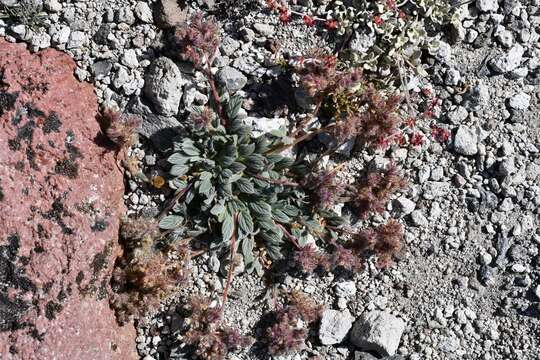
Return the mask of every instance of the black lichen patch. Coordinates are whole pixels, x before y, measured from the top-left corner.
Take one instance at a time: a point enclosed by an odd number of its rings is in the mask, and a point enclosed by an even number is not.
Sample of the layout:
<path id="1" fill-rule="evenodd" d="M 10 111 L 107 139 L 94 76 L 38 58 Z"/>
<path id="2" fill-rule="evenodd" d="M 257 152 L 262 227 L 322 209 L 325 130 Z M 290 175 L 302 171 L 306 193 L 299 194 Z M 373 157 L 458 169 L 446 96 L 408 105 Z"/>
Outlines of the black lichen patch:
<path id="1" fill-rule="evenodd" d="M 22 161 L 17 161 L 17 163 L 15 165 L 15 169 L 19 171 L 25 170 L 24 169 L 24 162 Z"/>
<path id="2" fill-rule="evenodd" d="M 52 288 L 54 284 L 54 281 L 52 280 L 47 282 L 46 282 L 43 287 L 43 291 L 47 294 L 49 293 Z"/>
<path id="3" fill-rule="evenodd" d="M 10 93 L 3 91 L 1 92 L 0 93 L 0 115 L 1 117 L 4 113 L 13 109 L 15 104 L 18 97 L 18 93 Z"/>
<path id="4" fill-rule="evenodd" d="M 77 146 L 74 145 L 66 142 L 65 145 L 65 147 L 69 155 L 70 160 L 75 161 L 78 159 L 83 159 L 84 157 Z"/>
<path id="5" fill-rule="evenodd" d="M 6 293 L 0 293 L 0 332 L 5 331 L 10 331 L 13 329 L 17 328 L 18 321 L 21 316 L 28 310 L 29 306 L 28 304 L 20 299 L 16 299 L 10 300 Z"/>
<path id="6" fill-rule="evenodd" d="M 55 173 L 61 175 L 65 176 L 71 179 L 74 179 L 78 177 L 78 171 L 79 167 L 77 163 L 70 159 L 62 159 L 64 160 L 59 160 L 56 162 L 55 169 Z"/>
<path id="7" fill-rule="evenodd" d="M 62 124 L 58 116 L 55 112 L 51 112 L 47 118 L 45 120 L 43 124 L 43 131 L 46 135 L 52 132 L 56 132 L 58 133 L 60 128 Z"/>
<path id="8" fill-rule="evenodd" d="M 36 127 L 36 123 L 32 120 L 30 120 L 18 130 L 17 135 L 17 139 L 26 141 L 29 144 L 33 143 L 32 142 L 34 130 Z"/>
<path id="9" fill-rule="evenodd" d="M 110 251 L 109 247 L 107 247 L 101 252 L 96 254 L 91 264 L 91 266 L 93 270 L 93 275 L 98 278 L 99 273 L 106 267 L 107 263 L 107 259 Z"/>
<path id="10" fill-rule="evenodd" d="M 26 150 L 26 157 L 29 163 L 31 168 L 35 170 L 39 170 L 39 168 L 36 162 L 36 154 L 34 150 L 30 147 L 27 147 Z"/>
<path id="11" fill-rule="evenodd" d="M 19 109 L 12 118 L 11 121 L 12 125 L 17 126 L 20 124 L 23 118 L 24 111 L 22 111 Z"/>
<path id="12" fill-rule="evenodd" d="M 32 337 L 40 342 L 44 340 L 44 337 L 46 333 L 44 332 L 40 334 L 38 330 L 35 328 L 33 328 L 29 333 L 31 337 Z"/>
<path id="13" fill-rule="evenodd" d="M 61 175 L 65 176 L 69 178 L 74 179 L 78 177 L 79 166 L 76 160 L 84 158 L 79 149 L 79 148 L 72 144 L 74 140 L 75 136 L 72 130 L 68 130 L 65 141 L 65 148 L 67 153 L 69 157 L 62 160 L 57 161 L 55 167 L 55 173 Z"/>
<path id="14" fill-rule="evenodd" d="M 105 230 L 109 224 L 103 219 L 97 219 L 93 225 L 91 226 L 91 230 L 94 232 L 101 232 Z"/>
<path id="15" fill-rule="evenodd" d="M 57 300 L 60 302 L 63 302 L 67 297 L 67 295 L 63 288 L 62 291 L 61 289 L 57 296 Z"/>
<path id="16" fill-rule="evenodd" d="M 80 272 L 78 273 L 75 280 L 78 286 L 80 286 L 80 285 L 84 279 L 84 273 L 82 271 L 78 271 Z"/>
<path id="17" fill-rule="evenodd" d="M 50 301 L 46 304 L 45 311 L 45 315 L 47 319 L 51 320 L 55 319 L 57 315 L 63 308 L 64 307 L 60 304 L 52 301 Z"/>
<path id="18" fill-rule="evenodd" d="M 1 182 L 1 178 L 0 181 L 0 201 L 3 201 L 5 196 L 3 190 Z"/>
<path id="19" fill-rule="evenodd" d="M 7 297 L 7 291 L 8 288 L 20 290 L 23 292 L 36 291 L 36 287 L 24 274 L 25 272 L 24 267 L 17 265 L 18 258 L 18 253 L 20 246 L 20 236 L 15 233 L 8 236 L 6 245 L 0 247 L 0 283 L 3 284 L 0 294 L 0 331 L 8 331 L 26 326 L 18 321 L 21 316 L 27 311 L 30 305 L 19 297 Z"/>
<path id="20" fill-rule="evenodd" d="M 67 235 L 73 234 L 73 229 L 69 228 L 63 221 L 63 217 L 68 216 L 72 216 L 65 210 L 60 198 L 56 198 L 53 202 L 50 210 L 46 212 L 41 214 L 45 219 L 53 221 L 58 224 L 61 228 L 63 233 Z"/>
<path id="21" fill-rule="evenodd" d="M 21 142 L 23 141 L 27 143 L 29 148 L 33 139 L 33 135 L 36 124 L 32 119 L 24 125 L 18 129 L 16 137 L 8 140 L 8 147 L 13 151 L 17 151 L 21 149 Z"/>
<path id="22" fill-rule="evenodd" d="M 31 103 L 25 103 L 24 107 L 26 111 L 27 116 L 31 119 L 34 119 L 40 117 L 44 118 L 45 117 L 45 113 L 41 110 L 35 107 L 35 105 Z"/>
<path id="23" fill-rule="evenodd" d="M 86 294 L 91 294 L 95 295 L 97 299 L 104 299 L 107 295 L 107 289 L 109 281 L 107 277 L 100 279 L 101 272 L 107 267 L 108 263 L 108 259 L 111 254 L 112 250 L 112 244 L 110 244 L 101 252 L 96 254 L 93 259 L 91 265 L 92 271 L 92 275 L 88 285 L 83 288 L 81 288 L 80 284 L 85 276 L 81 273 L 78 273 L 76 281 L 80 292 Z M 80 282 L 77 280 L 80 279 Z"/>

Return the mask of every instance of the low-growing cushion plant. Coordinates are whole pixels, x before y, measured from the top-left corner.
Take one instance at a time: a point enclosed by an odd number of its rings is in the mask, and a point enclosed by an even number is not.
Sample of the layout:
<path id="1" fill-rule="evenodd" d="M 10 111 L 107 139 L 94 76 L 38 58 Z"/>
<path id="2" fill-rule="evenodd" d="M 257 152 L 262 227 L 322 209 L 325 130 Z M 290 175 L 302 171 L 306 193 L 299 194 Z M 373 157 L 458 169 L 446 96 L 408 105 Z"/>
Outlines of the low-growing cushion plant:
<path id="1" fill-rule="evenodd" d="M 207 106 L 193 109 L 189 125 L 183 134 L 174 139 L 167 153 L 168 168 L 167 185 L 174 192 L 156 222 L 163 233 L 156 238 L 187 239 L 196 237 L 207 242 L 209 250 L 231 258 L 221 304 L 205 306 L 203 313 L 212 315 L 215 326 L 193 326 L 192 331 L 201 341 L 191 338 L 185 341 L 198 349 L 195 353 L 208 359 L 223 359 L 228 351 L 237 349 L 249 342 L 223 324 L 222 315 L 234 271 L 236 254 L 242 254 L 247 271 L 261 274 L 273 263 L 282 258 L 290 258 L 301 272 L 311 272 L 318 268 L 328 272 L 339 267 L 351 271 L 361 270 L 368 255 L 377 254 L 380 267 L 387 266 L 401 246 L 402 226 L 394 219 L 373 229 L 357 230 L 335 211 L 335 205 L 348 204 L 361 220 L 373 213 L 384 211 L 392 193 L 406 186 L 394 164 L 382 169 L 369 170 L 353 183 L 346 182 L 338 176 L 342 166 L 326 169 L 320 166 L 322 155 L 329 155 L 350 139 L 358 138 L 363 146 L 378 147 L 400 139 L 399 97 L 385 97 L 363 79 L 359 70 L 338 70 L 336 57 L 316 51 L 293 67 L 300 77 L 302 86 L 314 101 L 314 111 L 291 129 L 281 129 L 266 133 L 255 133 L 241 115 L 242 97 L 222 90 L 214 79 L 211 66 L 220 43 L 218 28 L 213 22 L 205 20 L 201 14 L 196 14 L 186 26 L 176 29 L 175 38 L 179 57 L 192 63 L 208 79 L 210 100 Z M 300 318 L 309 323 L 316 321 L 316 310 L 310 311 L 309 321 L 296 315 L 298 306 L 292 306 L 268 332 L 276 337 L 266 343 L 274 355 L 302 348 L 307 331 L 291 331 L 288 321 Z M 336 144 L 319 156 L 309 158 L 304 151 L 291 151 L 325 132 L 336 139 Z M 140 270 L 139 259 L 133 255 L 124 266 L 125 271 Z M 157 256 L 158 241 L 148 251 L 153 256 Z M 174 254 L 159 261 L 166 268 Z M 139 238 L 146 238 L 152 230 L 146 229 Z M 316 117 L 320 120 L 317 126 L 311 125 Z M 126 313 L 130 307 L 120 306 Z M 314 304 L 305 308 L 318 309 Z M 141 298 L 132 293 L 129 298 Z M 194 325 L 201 322 L 193 317 Z M 285 344 L 295 344 L 291 349 Z M 224 348 L 219 344 L 230 343 Z"/>

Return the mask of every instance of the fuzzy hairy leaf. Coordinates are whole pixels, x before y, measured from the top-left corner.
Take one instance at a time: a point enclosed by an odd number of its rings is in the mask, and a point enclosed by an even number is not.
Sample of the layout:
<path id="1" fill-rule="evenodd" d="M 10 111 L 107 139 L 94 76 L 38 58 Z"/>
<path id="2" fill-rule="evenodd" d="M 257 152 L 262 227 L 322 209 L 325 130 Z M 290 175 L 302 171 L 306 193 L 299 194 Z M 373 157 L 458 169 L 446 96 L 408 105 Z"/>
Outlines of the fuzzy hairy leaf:
<path id="1" fill-rule="evenodd" d="M 190 143 L 183 143 L 182 146 L 182 150 L 186 155 L 193 156 L 199 156 L 200 154 L 200 152 L 198 148 L 196 148 L 194 144 Z"/>
<path id="2" fill-rule="evenodd" d="M 218 203 L 214 205 L 210 211 L 211 214 L 217 217 L 218 217 L 223 213 L 225 212 L 225 207 L 222 203 Z"/>
<path id="3" fill-rule="evenodd" d="M 227 110 L 227 114 L 229 119 L 236 119 L 238 115 L 240 109 L 243 102 L 242 98 L 238 95 L 234 95 L 236 96 L 231 96 L 231 97 L 227 103 L 226 110 Z"/>
<path id="4" fill-rule="evenodd" d="M 249 206 L 253 212 L 257 213 L 255 214 L 270 216 L 272 211 L 272 209 L 270 205 L 262 201 L 259 201 L 255 202 L 249 203 Z"/>
<path id="5" fill-rule="evenodd" d="M 181 226 L 183 222 L 184 218 L 182 216 L 176 215 L 168 215 L 163 218 L 159 223 L 159 227 L 164 230 L 172 230 L 177 228 Z"/>
<path id="6" fill-rule="evenodd" d="M 239 162 L 233 162 L 229 167 L 229 168 L 232 172 L 237 173 L 243 172 L 246 168 L 247 167 L 243 164 Z"/>
<path id="7" fill-rule="evenodd" d="M 241 156 L 245 157 L 251 155 L 255 150 L 255 144 L 251 143 L 247 144 L 243 144 L 239 145 L 238 149 L 238 153 L 240 157 Z"/>
<path id="8" fill-rule="evenodd" d="M 254 226 L 252 218 L 249 212 L 245 211 L 243 211 L 238 214 L 238 222 L 239 228 L 245 236 L 253 233 L 254 229 Z"/>
<path id="9" fill-rule="evenodd" d="M 282 210 L 277 209 L 273 209 L 272 212 L 273 218 L 277 221 L 281 223 L 288 223 L 291 221 L 290 217 L 285 214 Z"/>
<path id="10" fill-rule="evenodd" d="M 255 153 L 249 156 L 248 156 L 245 163 L 250 171 L 255 172 L 259 172 L 263 170 L 265 165 L 264 158 L 262 155 Z"/>
<path id="11" fill-rule="evenodd" d="M 243 178 L 239 178 L 235 183 L 235 185 L 241 193 L 251 194 L 255 193 L 255 190 L 253 184 L 247 179 Z"/>
<path id="12" fill-rule="evenodd" d="M 213 187 L 212 183 L 210 179 L 207 178 L 199 182 L 198 183 L 198 189 L 200 194 L 203 194 L 208 196 L 210 193 L 210 191 Z"/>
<path id="13" fill-rule="evenodd" d="M 181 153 L 177 152 L 169 156 L 167 160 L 168 162 L 174 165 L 183 165 L 187 163 L 190 159 L 190 157 L 188 157 Z"/>
<path id="14" fill-rule="evenodd" d="M 169 173 L 174 176 L 182 176 L 186 174 L 190 169 L 190 166 L 186 165 L 173 165 L 170 170 Z"/>
<path id="15" fill-rule="evenodd" d="M 244 262 L 246 266 L 246 267 L 250 265 L 254 262 L 255 259 L 253 255 L 254 241 L 252 237 L 247 237 L 242 240 L 242 242 L 241 251 L 244 258 Z"/>
<path id="16" fill-rule="evenodd" d="M 222 235 L 222 241 L 225 242 L 229 240 L 232 236 L 234 231 L 234 224 L 233 217 L 231 214 L 227 213 L 226 214 L 222 223 L 222 229 L 221 227 Z"/>

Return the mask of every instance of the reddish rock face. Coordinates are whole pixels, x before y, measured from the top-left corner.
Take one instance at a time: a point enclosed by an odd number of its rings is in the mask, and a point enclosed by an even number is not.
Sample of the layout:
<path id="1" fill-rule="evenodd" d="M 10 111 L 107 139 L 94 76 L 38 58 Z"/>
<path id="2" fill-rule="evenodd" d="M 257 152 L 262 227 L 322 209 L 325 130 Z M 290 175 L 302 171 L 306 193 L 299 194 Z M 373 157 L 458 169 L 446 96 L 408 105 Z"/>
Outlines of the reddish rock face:
<path id="1" fill-rule="evenodd" d="M 22 44 L 10 44 L 0 38 L 0 359 L 136 359 L 135 332 L 133 325 L 119 327 L 108 303 L 109 280 L 114 260 L 119 250 L 117 240 L 123 190 L 122 174 L 116 165 L 114 153 L 99 145 L 100 133 L 96 120 L 97 100 L 90 85 L 76 81 L 73 75 L 75 64 L 67 55 L 51 49 L 31 55 Z"/>

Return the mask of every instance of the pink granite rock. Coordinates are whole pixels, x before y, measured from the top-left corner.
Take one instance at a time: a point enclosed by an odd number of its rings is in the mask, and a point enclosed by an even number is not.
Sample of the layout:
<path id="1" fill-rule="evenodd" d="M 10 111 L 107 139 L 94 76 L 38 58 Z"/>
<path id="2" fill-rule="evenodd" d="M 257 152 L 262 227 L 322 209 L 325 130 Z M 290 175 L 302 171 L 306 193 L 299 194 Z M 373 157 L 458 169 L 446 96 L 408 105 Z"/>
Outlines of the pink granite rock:
<path id="1" fill-rule="evenodd" d="M 93 359 L 135 359 L 136 355 L 134 325 L 119 327 L 108 303 L 109 282 L 114 260 L 120 250 L 118 243 L 119 216 L 122 211 L 123 177 L 116 163 L 114 153 L 99 145 L 100 133 L 96 120 L 97 100 L 91 85 L 76 81 L 73 75 L 75 64 L 68 55 L 50 49 L 31 55 L 23 44 L 11 44 L 0 38 L 0 359 Z"/>

